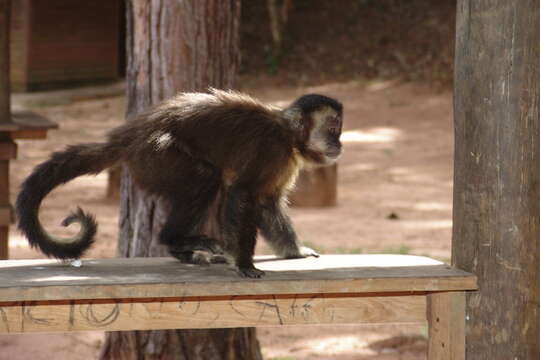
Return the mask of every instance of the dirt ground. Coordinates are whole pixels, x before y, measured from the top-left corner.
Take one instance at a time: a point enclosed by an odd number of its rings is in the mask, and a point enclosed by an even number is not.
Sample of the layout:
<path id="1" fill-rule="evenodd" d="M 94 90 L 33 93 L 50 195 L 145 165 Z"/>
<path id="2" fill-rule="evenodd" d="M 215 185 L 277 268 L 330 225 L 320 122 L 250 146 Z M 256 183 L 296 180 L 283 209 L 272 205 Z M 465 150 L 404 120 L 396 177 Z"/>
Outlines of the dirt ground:
<path id="1" fill-rule="evenodd" d="M 342 83 L 306 88 L 261 87 L 259 83 L 246 81 L 243 87 L 245 91 L 264 100 L 284 105 L 301 93 L 318 92 L 338 98 L 345 105 L 345 131 L 342 137 L 345 152 L 339 163 L 338 207 L 318 209 L 294 208 L 291 213 L 298 232 L 305 242 L 325 253 L 407 253 L 425 255 L 448 261 L 450 255 L 452 192 L 452 166 L 453 144 L 451 92 L 434 92 L 424 85 L 378 81 Z M 402 325 L 319 327 L 267 328 L 257 329 L 265 359 L 360 359 L 371 360 L 424 359 L 426 325 Z M 13 200 L 24 177 L 53 150 L 61 149 L 65 144 L 100 139 L 107 130 L 122 122 L 125 103 L 124 97 L 110 97 L 103 99 L 82 101 L 70 104 L 42 107 L 33 109 L 60 124 L 60 130 L 51 131 L 47 141 L 19 141 L 19 160 L 12 162 L 11 192 Z M 42 221 L 51 232 L 62 234 L 64 230 L 57 226 L 69 210 L 80 205 L 96 215 L 100 225 L 97 246 L 89 253 L 89 257 L 111 257 L 115 254 L 117 231 L 117 203 L 104 200 L 107 175 L 103 173 L 95 177 L 82 177 L 50 194 L 42 206 Z M 72 360 L 96 358 L 104 336 L 102 332 L 0 336 L 0 359 L 24 360 L 68 359 Z M 40 254 L 28 248 L 25 239 L 12 228 L 10 236 L 11 258 L 40 258 Z M 266 252 L 262 245 L 259 252 Z"/>

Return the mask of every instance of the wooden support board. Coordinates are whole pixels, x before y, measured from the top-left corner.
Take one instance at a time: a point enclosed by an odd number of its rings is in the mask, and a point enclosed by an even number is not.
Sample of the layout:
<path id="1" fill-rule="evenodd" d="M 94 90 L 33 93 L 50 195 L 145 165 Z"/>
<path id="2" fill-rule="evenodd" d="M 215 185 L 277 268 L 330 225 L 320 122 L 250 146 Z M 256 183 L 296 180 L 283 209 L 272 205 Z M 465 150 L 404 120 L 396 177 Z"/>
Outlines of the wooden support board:
<path id="1" fill-rule="evenodd" d="M 267 326 L 378 323 L 408 323 L 425 321 L 426 305 L 425 296 L 386 296 L 351 294 L 300 294 L 294 295 L 238 296 L 124 299 L 115 300 L 63 301 L 0 303 L 0 333 L 106 330 L 108 331 L 197 328 L 219 328 Z"/>
<path id="2" fill-rule="evenodd" d="M 437 343 L 454 334 L 445 330 L 448 324 L 464 322 L 464 318 L 452 319 L 444 316 L 446 296 L 438 295 L 428 305 L 427 298 L 436 294 L 464 294 L 464 290 L 476 289 L 476 277 L 430 258 L 402 255 L 325 255 L 318 258 L 281 260 L 271 257 L 257 258 L 256 267 L 267 271 L 263 279 L 243 279 L 225 265 L 214 265 L 207 267 L 182 264 L 171 258 L 143 258 L 84 260 L 81 267 L 75 267 L 52 260 L 16 260 L 0 261 L 0 333 L 39 332 L 94 330 L 134 330 L 196 328 L 213 328 L 329 324 L 426 322 L 428 313 L 445 321 L 431 324 Z M 449 301 L 455 305 L 454 315 L 461 310 L 462 303 Z M 458 333 L 456 344 L 460 345 Z"/>
<path id="3" fill-rule="evenodd" d="M 10 205 L 0 205 L 0 226 L 9 225 L 13 222 L 13 211 Z"/>
<path id="4" fill-rule="evenodd" d="M 445 292 L 429 294 L 427 298 L 428 302 L 428 311 L 427 315 L 429 324 L 429 332 L 428 355 L 428 359 L 465 359 L 465 292 Z"/>
<path id="5" fill-rule="evenodd" d="M 0 123 L 0 132 L 9 132 L 11 139 L 45 139 L 47 135 L 47 130 L 59 128 L 57 124 L 36 113 L 29 111 L 24 111 L 13 111 L 11 114 L 11 122 L 7 123 Z"/>

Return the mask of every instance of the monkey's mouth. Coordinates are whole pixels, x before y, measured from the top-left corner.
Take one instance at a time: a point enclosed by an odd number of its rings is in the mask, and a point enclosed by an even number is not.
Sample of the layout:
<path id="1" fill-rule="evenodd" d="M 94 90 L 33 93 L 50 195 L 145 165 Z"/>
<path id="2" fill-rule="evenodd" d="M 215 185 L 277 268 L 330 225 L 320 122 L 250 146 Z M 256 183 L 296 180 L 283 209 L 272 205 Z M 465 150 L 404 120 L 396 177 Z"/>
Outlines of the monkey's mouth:
<path id="1" fill-rule="evenodd" d="M 326 157 L 334 160 L 340 157 L 342 153 L 342 149 L 333 149 L 325 152 L 325 155 Z"/>

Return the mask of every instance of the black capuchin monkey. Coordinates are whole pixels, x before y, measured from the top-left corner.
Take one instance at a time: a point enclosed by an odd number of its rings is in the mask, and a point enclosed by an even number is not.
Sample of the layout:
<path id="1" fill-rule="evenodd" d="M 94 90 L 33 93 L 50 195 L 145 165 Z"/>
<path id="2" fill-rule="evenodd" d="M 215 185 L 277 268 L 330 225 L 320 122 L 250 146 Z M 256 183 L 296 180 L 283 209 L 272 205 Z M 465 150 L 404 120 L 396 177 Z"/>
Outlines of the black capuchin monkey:
<path id="1" fill-rule="evenodd" d="M 241 276 L 259 278 L 265 273 L 253 266 L 253 258 L 257 234 L 259 230 L 278 256 L 296 258 L 319 255 L 313 250 L 301 245 L 286 213 L 287 197 L 302 166 L 329 165 L 341 155 L 342 105 L 332 98 L 314 94 L 302 96 L 285 109 L 268 106 L 242 93 L 210 89 L 209 93 L 182 93 L 110 132 L 106 142 L 74 145 L 53 154 L 50 159 L 39 165 L 24 182 L 16 203 L 18 227 L 26 236 L 31 246 L 39 248 L 47 256 L 63 259 L 79 259 L 92 244 L 98 227 L 93 216 L 78 209 L 62 222 L 63 227 L 78 222 L 82 228 L 76 236 L 65 239 L 52 236 L 45 231 L 38 218 L 39 207 L 45 196 L 56 187 L 82 175 L 95 174 L 118 163 L 126 165 L 139 188 L 169 201 L 171 211 L 159 236 L 160 242 L 167 246 L 171 255 L 184 262 L 204 264 L 226 261 L 235 265 Z"/>

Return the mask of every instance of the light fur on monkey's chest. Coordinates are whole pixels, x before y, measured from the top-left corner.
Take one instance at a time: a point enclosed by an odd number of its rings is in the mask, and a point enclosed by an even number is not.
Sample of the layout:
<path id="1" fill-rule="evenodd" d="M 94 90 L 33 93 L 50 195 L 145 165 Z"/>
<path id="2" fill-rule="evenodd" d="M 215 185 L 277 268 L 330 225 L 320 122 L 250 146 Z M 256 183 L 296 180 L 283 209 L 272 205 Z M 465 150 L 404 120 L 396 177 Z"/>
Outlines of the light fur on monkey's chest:
<path id="1" fill-rule="evenodd" d="M 261 194 L 263 198 L 273 198 L 273 199 L 285 197 L 293 189 L 300 170 L 303 164 L 303 161 L 298 151 L 295 149 L 293 152 L 286 165 L 276 172 L 272 178 L 268 180 L 262 188 Z"/>

